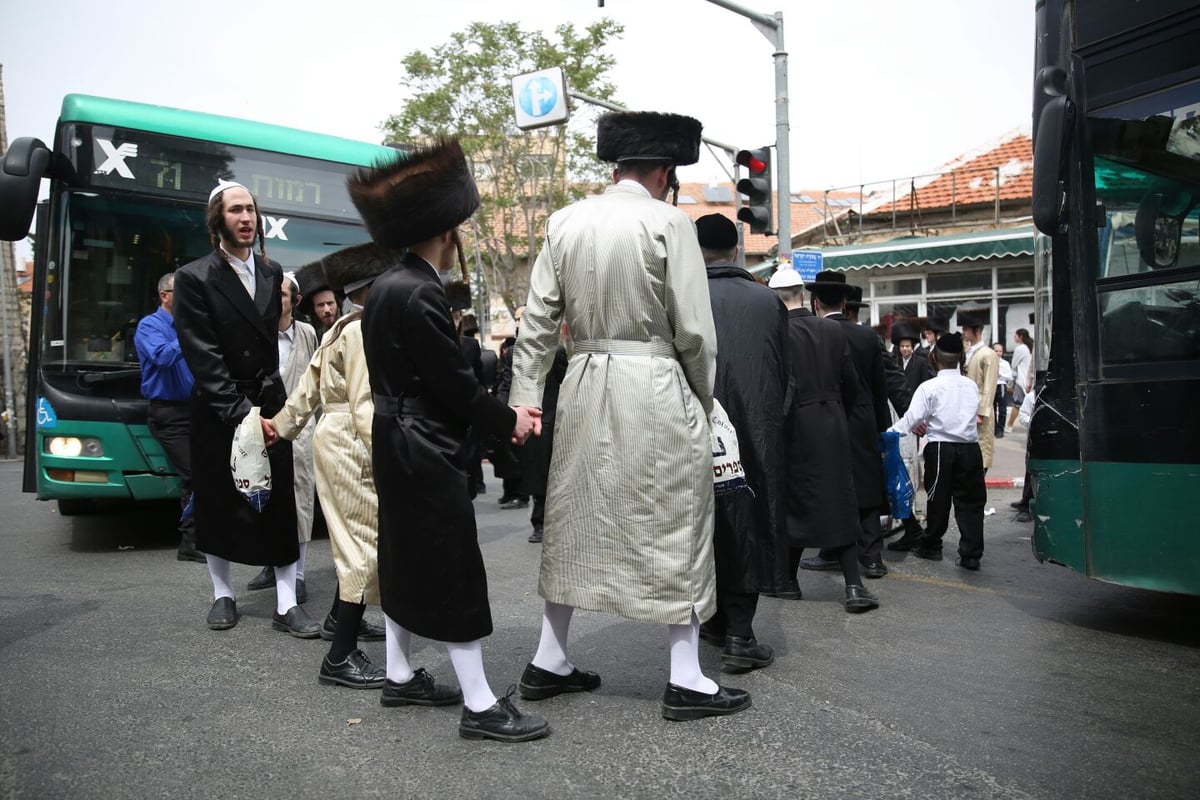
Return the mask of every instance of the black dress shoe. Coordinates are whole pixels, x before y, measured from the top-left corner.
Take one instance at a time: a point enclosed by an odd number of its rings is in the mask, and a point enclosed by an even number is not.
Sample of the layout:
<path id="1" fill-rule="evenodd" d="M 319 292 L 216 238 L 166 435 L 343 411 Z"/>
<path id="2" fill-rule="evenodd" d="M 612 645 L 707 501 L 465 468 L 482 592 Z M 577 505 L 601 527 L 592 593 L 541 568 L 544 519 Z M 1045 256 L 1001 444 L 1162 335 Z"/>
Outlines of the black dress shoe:
<path id="1" fill-rule="evenodd" d="M 800 567 L 807 570 L 824 571 L 831 571 L 840 570 L 840 561 L 834 560 L 826 559 L 818 555 L 801 559 L 799 563 Z"/>
<path id="2" fill-rule="evenodd" d="M 249 581 L 247 588 L 252 591 L 273 588 L 276 584 L 274 569 L 272 566 L 265 566 L 259 574 Z"/>
<path id="3" fill-rule="evenodd" d="M 719 629 L 707 623 L 702 623 L 699 627 L 699 637 L 701 640 L 719 647 L 723 647 L 725 643 L 726 635 L 723 628 Z"/>
<path id="4" fill-rule="evenodd" d="M 742 711 L 751 706 L 751 695 L 744 690 L 719 686 L 716 694 L 708 694 L 687 689 L 668 683 L 662 702 L 662 715 L 665 719 L 677 721 L 688 721 L 710 716 L 728 715 Z"/>
<path id="5" fill-rule="evenodd" d="M 522 714 L 507 696 L 498 699 L 493 706 L 481 712 L 472 712 L 464 706 L 459 727 L 460 736 L 469 739 L 491 739 L 504 742 L 519 742 L 537 739 L 548 735 L 550 731 L 549 724 L 544 718 L 534 715 Z"/>
<path id="6" fill-rule="evenodd" d="M 882 561 L 876 561 L 862 565 L 862 573 L 864 577 L 872 579 L 878 579 L 888 575 L 888 569 Z"/>
<path id="7" fill-rule="evenodd" d="M 297 603 L 302 604 L 307 601 L 308 597 L 305 581 L 302 577 L 296 580 L 296 591 L 295 591 Z"/>
<path id="8" fill-rule="evenodd" d="M 535 528 L 528 538 L 528 543 L 543 543 L 543 528 Z"/>
<path id="9" fill-rule="evenodd" d="M 528 663 L 520 680 L 519 689 L 522 698 L 535 701 L 549 698 L 564 693 L 591 691 L 601 686 L 601 678 L 597 673 L 573 668 L 572 672 L 564 676 L 537 667 L 532 663 Z"/>
<path id="10" fill-rule="evenodd" d="M 922 533 L 920 531 L 912 533 L 907 532 L 899 539 L 886 545 L 887 550 L 895 552 L 905 552 L 913 550 L 916 547 Z"/>
<path id="11" fill-rule="evenodd" d="M 845 595 L 844 606 L 846 611 L 850 613 L 862 613 L 879 607 L 878 598 L 861 585 L 848 585 L 845 589 Z"/>
<path id="12" fill-rule="evenodd" d="M 774 659 L 773 649 L 768 645 L 760 643 L 754 637 L 749 639 L 733 636 L 727 636 L 721 656 L 722 664 L 722 672 L 733 674 L 743 673 L 754 669 L 763 668 L 770 665 Z"/>
<path id="13" fill-rule="evenodd" d="M 380 700 L 381 706 L 394 707 L 407 705 L 428 706 L 440 706 L 456 704 L 462 702 L 462 694 L 460 690 L 437 685 L 431 675 L 423 668 L 417 668 L 410 680 L 401 684 L 387 679 Z"/>
<path id="14" fill-rule="evenodd" d="M 1010 503 L 1010 507 L 1017 510 L 1028 510 L 1028 504 L 1022 500 L 1018 500 Z"/>
<path id="15" fill-rule="evenodd" d="M 515 499 L 514 496 L 507 494 L 503 494 L 498 500 L 498 504 L 502 506 L 507 503 Z"/>
<path id="16" fill-rule="evenodd" d="M 918 544 L 912 551 L 914 555 L 920 558 L 933 561 L 940 561 L 944 558 L 940 547 L 934 547 Z"/>
<path id="17" fill-rule="evenodd" d="M 370 623 L 365 619 L 361 619 L 358 628 L 357 641 L 380 641 L 385 639 L 385 629 L 381 626 Z M 320 632 L 320 638 L 326 641 L 333 641 L 336 634 L 336 620 L 330 612 L 324 620 Z"/>
<path id="18" fill-rule="evenodd" d="M 529 503 L 528 498 L 520 498 L 518 497 L 501 504 L 501 509 L 508 510 L 520 509 L 528 507 Z"/>
<path id="19" fill-rule="evenodd" d="M 288 633 L 297 638 L 308 639 L 317 639 L 320 634 L 320 624 L 310 618 L 301 606 L 297 605 L 292 607 L 289 611 L 282 615 L 277 612 L 273 613 L 272 626 L 274 630 Z"/>
<path id="20" fill-rule="evenodd" d="M 977 571 L 980 569 L 981 563 L 979 558 L 962 556 L 956 561 L 957 565 L 965 569 L 973 571 Z"/>
<path id="21" fill-rule="evenodd" d="M 181 543 L 177 552 L 177 560 L 182 561 L 188 561 L 202 563 L 206 563 L 206 556 L 192 545 L 187 543 Z"/>
<path id="22" fill-rule="evenodd" d="M 341 663 L 331 663 L 327 655 L 323 660 L 318 675 L 319 683 L 327 685 L 341 685 L 356 689 L 381 689 L 386 683 L 386 673 L 384 669 L 372 665 L 365 653 L 355 648 Z"/>
<path id="23" fill-rule="evenodd" d="M 802 591 L 797 581 L 793 579 L 784 584 L 780 591 L 760 593 L 765 596 L 791 600 L 798 600 L 802 599 Z"/>
<path id="24" fill-rule="evenodd" d="M 207 626 L 213 630 L 223 630 L 232 628 L 237 624 L 238 616 L 235 600 L 229 597 L 221 597 L 216 599 L 207 616 Z"/>

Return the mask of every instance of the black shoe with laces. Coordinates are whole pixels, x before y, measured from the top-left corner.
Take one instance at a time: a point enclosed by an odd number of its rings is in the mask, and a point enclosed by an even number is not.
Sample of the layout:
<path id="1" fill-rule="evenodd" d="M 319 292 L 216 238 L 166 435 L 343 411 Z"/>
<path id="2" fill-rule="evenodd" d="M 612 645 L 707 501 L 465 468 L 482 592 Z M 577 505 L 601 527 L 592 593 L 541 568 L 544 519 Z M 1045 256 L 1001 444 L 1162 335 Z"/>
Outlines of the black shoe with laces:
<path id="1" fill-rule="evenodd" d="M 417 668 L 409 682 L 399 683 L 386 679 L 380 701 L 382 706 L 393 707 L 408 705 L 427 706 L 440 706 L 456 704 L 462 702 L 462 694 L 460 690 L 438 685 L 432 676 L 423 668 Z"/>
<path id="2" fill-rule="evenodd" d="M 481 712 L 473 712 L 464 706 L 459 726 L 459 733 L 461 737 L 469 739 L 491 739 L 503 742 L 522 742 L 541 738 L 549 734 L 550 728 L 548 722 L 540 716 L 522 713 L 510 699 L 516 687 L 512 686 L 504 697 L 499 698 L 493 706 Z"/>
<path id="3" fill-rule="evenodd" d="M 327 685 L 341 685 L 356 689 L 377 689 L 385 686 L 386 674 L 382 668 L 375 667 L 361 650 L 355 649 L 341 663 L 331 663 L 327 655 L 323 660 L 318 675 L 319 683 Z"/>

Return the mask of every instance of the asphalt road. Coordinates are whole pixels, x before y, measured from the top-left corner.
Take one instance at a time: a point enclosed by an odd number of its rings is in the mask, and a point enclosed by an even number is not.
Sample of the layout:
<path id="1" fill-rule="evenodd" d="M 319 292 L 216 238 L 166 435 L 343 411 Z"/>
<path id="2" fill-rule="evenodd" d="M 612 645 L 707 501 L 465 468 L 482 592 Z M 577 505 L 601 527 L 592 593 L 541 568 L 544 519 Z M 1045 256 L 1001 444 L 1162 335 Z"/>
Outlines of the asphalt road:
<path id="1" fill-rule="evenodd" d="M 175 561 L 169 505 L 68 518 L 19 491 L 20 464 L 0 464 L 0 796 L 27 798 L 304 798 L 312 797 L 627 798 L 1058 798 L 1195 797 L 1200 777 L 1200 600 L 1103 585 L 1032 559 L 1028 526 L 1014 522 L 1007 506 L 1018 491 L 991 491 L 983 571 L 970 574 L 953 565 L 898 557 L 888 578 L 871 583 L 884 607 L 860 617 L 842 611 L 838 576 L 801 572 L 802 602 L 762 599 L 756 629 L 779 653 L 773 667 L 723 681 L 752 691 L 753 709 L 731 717 L 676 724 L 662 720 L 658 705 L 667 677 L 666 630 L 582 611 L 573 622 L 572 658 L 605 680 L 598 692 L 519 705 L 550 718 L 552 736 L 530 744 L 473 743 L 456 735 L 457 709 L 384 709 L 376 693 L 320 686 L 315 679 L 326 645 L 272 632 L 273 592 L 241 593 L 237 628 L 213 633 L 203 624 L 212 593 L 204 566 Z M 527 543 L 527 512 L 497 510 L 496 482 L 476 503 L 497 631 L 483 645 L 494 690 L 516 682 L 538 639 L 541 603 L 536 593 L 538 546 Z M 308 557 L 309 613 L 322 617 L 332 598 L 334 576 L 328 540 L 317 540 Z M 413 660 L 449 682 L 453 672 L 441 647 L 418 639 Z M 704 644 L 703 663 L 715 675 L 718 651 Z M 238 565 L 233 574 L 239 587 L 258 570 Z M 379 663 L 385 658 L 382 641 L 363 648 Z"/>

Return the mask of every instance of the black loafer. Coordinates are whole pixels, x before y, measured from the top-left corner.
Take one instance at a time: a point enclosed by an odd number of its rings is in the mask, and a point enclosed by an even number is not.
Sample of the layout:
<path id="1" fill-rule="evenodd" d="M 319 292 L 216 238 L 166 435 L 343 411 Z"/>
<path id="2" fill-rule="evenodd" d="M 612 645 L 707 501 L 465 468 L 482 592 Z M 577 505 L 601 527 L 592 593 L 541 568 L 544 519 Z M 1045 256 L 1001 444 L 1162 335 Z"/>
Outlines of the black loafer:
<path id="1" fill-rule="evenodd" d="M 1017 510 L 1028 510 L 1028 504 L 1023 501 L 1019 500 L 1010 503 L 1010 507 Z"/>
<path id="2" fill-rule="evenodd" d="M 879 607 L 878 598 L 861 585 L 848 585 L 845 589 L 845 595 L 844 606 L 846 611 L 850 613 L 862 613 Z"/>
<path id="3" fill-rule="evenodd" d="M 913 549 L 913 555 L 926 560 L 940 561 L 944 558 L 940 548 L 925 547 L 919 544 Z"/>
<path id="4" fill-rule="evenodd" d="M 356 689 L 381 689 L 386 683 L 386 671 L 372 665 L 365 653 L 357 649 L 349 654 L 345 660 L 339 663 L 331 663 L 327 656 L 323 659 L 318 676 L 319 683 L 327 685 L 340 685 Z"/>
<path id="5" fill-rule="evenodd" d="M 591 691 L 601 686 L 601 679 L 598 674 L 573 668 L 572 672 L 564 676 L 540 668 L 529 662 L 526 667 L 520 681 L 519 690 L 522 698 L 535 701 L 546 699 L 565 693 Z"/>
<path id="6" fill-rule="evenodd" d="M 765 596 L 789 600 L 798 600 L 802 599 L 802 592 L 797 580 L 792 580 L 787 583 L 778 591 L 760 593 Z"/>
<path id="7" fill-rule="evenodd" d="M 362 619 L 359 624 L 357 636 L 357 641 L 381 641 L 385 639 L 385 630 L 383 626 L 369 623 L 366 619 Z M 320 631 L 320 638 L 326 641 L 333 641 L 336 634 L 336 621 L 330 612 L 325 618 Z"/>
<path id="8" fill-rule="evenodd" d="M 232 628 L 237 624 L 238 616 L 235 600 L 229 597 L 221 597 L 216 599 L 207 616 L 207 626 L 213 630 L 223 630 Z"/>
<path id="9" fill-rule="evenodd" d="M 296 591 L 295 591 L 297 603 L 302 604 L 307 601 L 308 597 L 305 581 L 302 577 L 296 580 Z"/>
<path id="10" fill-rule="evenodd" d="M 747 639 L 734 636 L 727 636 L 721 656 L 722 664 L 722 672 L 733 674 L 741 673 L 768 666 L 775 660 L 773 650 L 769 645 L 763 644 L 752 638 Z"/>
<path id="11" fill-rule="evenodd" d="M 880 561 L 863 564 L 862 573 L 866 578 L 877 579 L 884 577 L 888 574 L 888 568 Z"/>
<path id="12" fill-rule="evenodd" d="M 247 584 L 248 590 L 255 591 L 269 588 L 273 588 L 276 584 L 274 569 L 272 566 L 267 566 Z"/>
<path id="13" fill-rule="evenodd" d="M 285 614 L 281 615 L 277 612 L 273 613 L 272 626 L 274 630 L 288 633 L 297 638 L 308 639 L 318 638 L 320 634 L 320 624 L 311 619 L 300 605 L 295 605 Z"/>
<path id="14" fill-rule="evenodd" d="M 714 694 L 707 694 L 683 688 L 669 683 L 664 693 L 662 704 L 662 716 L 666 719 L 676 721 L 688 721 L 710 716 L 728 715 L 742 711 L 751 706 L 751 695 L 744 690 L 718 686 L 718 691 Z"/>
<path id="15" fill-rule="evenodd" d="M 539 528 L 535 528 L 531 534 L 528 538 L 528 543 L 543 543 L 543 529 Z"/>
<path id="16" fill-rule="evenodd" d="M 507 510 L 522 509 L 528 507 L 529 503 L 528 499 L 516 498 L 513 499 L 501 504 L 501 509 Z"/>
<path id="17" fill-rule="evenodd" d="M 491 739 L 504 742 L 521 742 L 542 738 L 550 733 L 549 723 L 542 717 L 521 713 L 506 695 L 498 700 L 493 706 L 481 712 L 471 712 L 464 706 L 459 726 L 459 733 L 461 737 L 469 739 Z"/>
<path id="18" fill-rule="evenodd" d="M 965 569 L 973 571 L 977 571 L 980 569 L 981 563 L 979 558 L 962 556 L 956 561 L 957 565 Z"/>
<path id="19" fill-rule="evenodd" d="M 799 563 L 800 567 L 807 570 L 824 571 L 829 571 L 840 570 L 840 565 L 839 561 L 826 559 L 820 556 L 813 556 L 801 559 Z"/>
<path id="20" fill-rule="evenodd" d="M 462 694 L 460 690 L 437 685 L 431 675 L 423 668 L 417 668 L 410 680 L 403 683 L 386 680 L 380 700 L 381 706 L 394 707 L 407 705 L 428 706 L 440 706 L 456 704 L 462 702 Z"/>

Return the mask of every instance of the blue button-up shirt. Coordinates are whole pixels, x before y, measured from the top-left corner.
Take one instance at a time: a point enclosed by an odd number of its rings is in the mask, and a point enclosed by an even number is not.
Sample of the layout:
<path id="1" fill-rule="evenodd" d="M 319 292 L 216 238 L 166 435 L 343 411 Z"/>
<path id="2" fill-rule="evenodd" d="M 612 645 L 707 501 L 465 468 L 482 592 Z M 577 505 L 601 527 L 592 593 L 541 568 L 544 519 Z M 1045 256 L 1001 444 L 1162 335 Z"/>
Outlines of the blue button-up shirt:
<path id="1" fill-rule="evenodd" d="M 136 330 L 134 340 L 142 371 L 141 390 L 142 396 L 150 400 L 179 401 L 189 399 L 193 386 L 193 377 L 183 357 L 174 325 L 173 316 L 160 306 L 155 312 L 143 318 L 139 323 Z"/>

